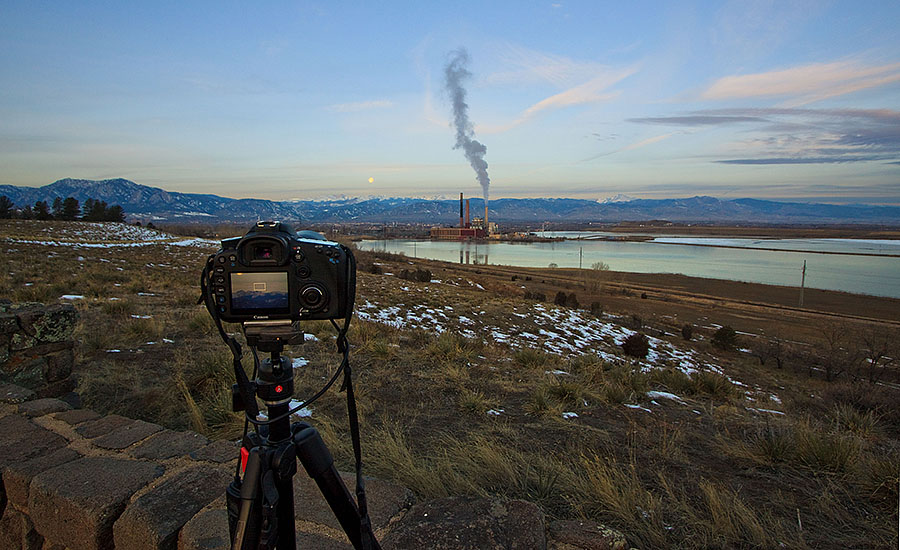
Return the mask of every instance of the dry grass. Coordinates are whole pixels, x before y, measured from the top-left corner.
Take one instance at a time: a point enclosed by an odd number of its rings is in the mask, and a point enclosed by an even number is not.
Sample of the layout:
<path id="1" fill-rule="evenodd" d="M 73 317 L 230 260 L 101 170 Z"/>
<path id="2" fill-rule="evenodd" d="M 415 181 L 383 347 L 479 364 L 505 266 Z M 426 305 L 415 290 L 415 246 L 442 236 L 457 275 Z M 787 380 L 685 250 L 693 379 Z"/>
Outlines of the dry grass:
<path id="1" fill-rule="evenodd" d="M 760 366 L 733 353 L 720 357 L 704 342 L 683 342 L 679 336 L 669 338 L 748 385 L 740 388 L 711 369 L 686 375 L 675 363 L 648 370 L 643 364 L 589 354 L 564 357 L 540 348 L 511 348 L 482 333 L 471 339 L 450 330 L 438 335 L 355 319 L 350 333 L 367 473 L 406 485 L 422 499 L 463 494 L 533 499 L 550 518 L 591 519 L 621 529 L 640 548 L 896 548 L 897 492 L 900 475 L 900 416 L 897 391 L 861 383 L 827 383 L 807 377 L 804 370 Z M 231 359 L 203 307 L 195 305 L 197 274 L 208 251 L 158 245 L 137 248 L 80 250 L 16 244 L 0 277 L 0 293 L 16 301 L 31 299 L 54 303 L 63 294 L 85 295 L 75 303 L 83 317 L 77 330 L 79 391 L 88 407 L 153 421 L 175 429 L 191 428 L 215 438 L 236 438 L 243 426 L 242 416 L 230 411 Z M 456 284 L 419 284 L 384 275 L 360 274 L 358 303 L 368 299 L 385 304 L 409 304 L 412 294 L 399 287 L 429 286 L 425 299 L 434 305 L 501 320 L 533 304 L 517 298 L 506 274 L 492 282 L 489 268 L 477 267 L 481 273 L 428 264 L 435 278 Z M 302 328 L 317 339 L 285 352 L 310 362 L 294 374 L 298 397 L 316 390 L 337 364 L 331 324 L 311 321 Z M 343 394 L 331 391 L 313 406 L 312 419 L 343 469 L 352 465 Z M 413 268 L 406 258 L 385 256 L 385 272 Z M 684 399 L 650 404 L 648 390 L 669 391 Z M 786 412 L 784 416 L 747 410 L 765 407 Z M 578 418 L 562 419 L 563 411 L 577 411 Z M 249 353 L 245 353 L 245 368 L 253 370 Z M 486 414 L 488 409 L 505 411 L 499 416 Z M 651 410 L 626 409 L 625 403 Z M 758 400 L 748 400 L 749 387 Z"/>

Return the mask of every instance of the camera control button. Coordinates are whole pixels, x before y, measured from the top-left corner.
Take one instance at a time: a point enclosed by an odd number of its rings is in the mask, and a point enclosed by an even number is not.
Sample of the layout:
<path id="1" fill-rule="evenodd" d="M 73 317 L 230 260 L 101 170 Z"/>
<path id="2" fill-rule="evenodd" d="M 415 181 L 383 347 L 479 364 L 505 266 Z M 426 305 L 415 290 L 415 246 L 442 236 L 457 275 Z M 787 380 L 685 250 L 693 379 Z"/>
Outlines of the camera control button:
<path id="1" fill-rule="evenodd" d="M 218 266 L 215 268 L 215 272 L 218 273 L 224 273 L 224 267 L 220 266 Z"/>
<path id="2" fill-rule="evenodd" d="M 225 304 L 226 300 L 226 298 L 224 295 L 220 295 L 216 297 L 217 301 L 217 303 L 221 304 Z"/>
<path id="3" fill-rule="evenodd" d="M 226 258 L 224 256 L 220 256 L 218 259 L 218 260 L 220 263 L 224 263 L 226 262 Z"/>
<path id="4" fill-rule="evenodd" d="M 236 255 L 232 254 L 233 255 L 230 255 L 228 259 L 232 262 L 235 262 L 237 259 Z"/>

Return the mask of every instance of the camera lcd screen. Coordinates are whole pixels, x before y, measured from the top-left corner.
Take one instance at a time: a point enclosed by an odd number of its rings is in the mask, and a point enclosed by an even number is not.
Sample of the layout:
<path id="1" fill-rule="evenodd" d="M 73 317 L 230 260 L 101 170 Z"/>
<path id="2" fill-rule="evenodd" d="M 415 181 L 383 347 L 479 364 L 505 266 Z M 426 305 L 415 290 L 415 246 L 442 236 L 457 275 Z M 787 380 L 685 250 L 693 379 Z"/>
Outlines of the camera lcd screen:
<path id="1" fill-rule="evenodd" d="M 236 312 L 245 311 L 276 314 L 287 313 L 289 308 L 288 272 L 234 272 L 230 274 L 231 280 L 231 288 L 232 310 Z"/>

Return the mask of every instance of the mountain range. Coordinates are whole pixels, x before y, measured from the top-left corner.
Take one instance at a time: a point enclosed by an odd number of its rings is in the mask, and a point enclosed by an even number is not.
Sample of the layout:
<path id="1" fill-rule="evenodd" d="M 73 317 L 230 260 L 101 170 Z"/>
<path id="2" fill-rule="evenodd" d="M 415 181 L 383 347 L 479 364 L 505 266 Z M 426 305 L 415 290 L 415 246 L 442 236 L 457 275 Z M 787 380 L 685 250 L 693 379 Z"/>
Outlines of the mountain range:
<path id="1" fill-rule="evenodd" d="M 271 219 L 309 223 L 382 222 L 457 224 L 459 219 L 459 202 L 454 199 L 392 198 L 345 198 L 329 200 L 306 200 L 274 201 L 259 199 L 233 199 L 210 194 L 180 193 L 138 184 L 125 179 L 89 180 L 67 178 L 39 188 L 0 185 L 0 194 L 9 197 L 18 208 L 42 200 L 51 203 L 55 197 L 73 197 L 80 201 L 91 198 L 122 206 L 129 220 L 188 223 L 195 222 L 242 222 Z M 744 198 L 728 200 L 705 196 L 674 199 L 635 199 L 621 194 L 612 199 L 598 200 L 555 198 L 496 199 L 489 202 L 489 219 L 498 223 L 585 222 L 606 222 L 663 220 L 688 223 L 854 224 L 900 225 L 900 206 L 846 205 L 786 202 Z M 484 208 L 483 198 L 471 198 L 472 216 L 482 215 Z"/>

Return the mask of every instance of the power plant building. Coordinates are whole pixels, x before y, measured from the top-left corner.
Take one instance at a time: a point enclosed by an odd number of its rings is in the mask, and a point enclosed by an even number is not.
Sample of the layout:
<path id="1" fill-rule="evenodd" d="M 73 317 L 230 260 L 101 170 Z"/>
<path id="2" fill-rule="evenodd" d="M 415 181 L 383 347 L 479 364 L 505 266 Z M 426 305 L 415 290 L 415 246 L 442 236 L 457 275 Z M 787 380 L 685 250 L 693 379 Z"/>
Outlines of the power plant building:
<path id="1" fill-rule="evenodd" d="M 484 223 L 487 218 L 487 203 L 485 206 L 485 219 L 476 218 L 470 222 L 470 204 L 467 198 L 464 204 L 463 194 L 460 192 L 460 221 L 458 227 L 441 227 L 435 226 L 430 229 L 430 238 L 438 240 L 460 240 L 479 239 L 484 238 L 490 234 L 487 230 L 489 227 Z"/>

